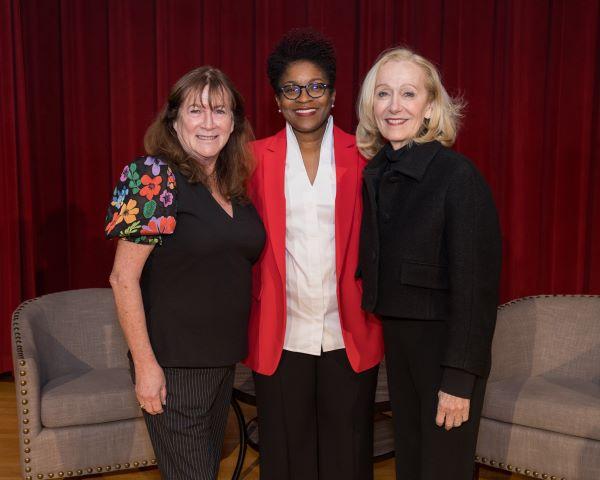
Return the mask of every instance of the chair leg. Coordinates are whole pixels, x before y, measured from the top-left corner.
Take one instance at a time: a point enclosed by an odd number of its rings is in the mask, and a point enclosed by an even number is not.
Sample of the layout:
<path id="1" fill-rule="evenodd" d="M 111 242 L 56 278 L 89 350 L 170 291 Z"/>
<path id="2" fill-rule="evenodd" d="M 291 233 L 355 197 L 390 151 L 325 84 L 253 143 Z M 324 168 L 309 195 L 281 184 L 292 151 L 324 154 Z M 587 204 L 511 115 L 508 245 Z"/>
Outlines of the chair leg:
<path id="1" fill-rule="evenodd" d="M 232 480 L 239 480 L 246 454 L 247 446 L 247 436 L 244 416 L 240 406 L 236 399 L 232 395 L 231 401 L 231 405 L 235 413 L 238 425 L 239 435 L 239 446 L 238 457 L 235 469 L 232 476 Z"/>
<path id="2" fill-rule="evenodd" d="M 480 464 L 477 462 L 474 463 L 473 476 L 473 480 L 479 480 L 480 468 Z"/>

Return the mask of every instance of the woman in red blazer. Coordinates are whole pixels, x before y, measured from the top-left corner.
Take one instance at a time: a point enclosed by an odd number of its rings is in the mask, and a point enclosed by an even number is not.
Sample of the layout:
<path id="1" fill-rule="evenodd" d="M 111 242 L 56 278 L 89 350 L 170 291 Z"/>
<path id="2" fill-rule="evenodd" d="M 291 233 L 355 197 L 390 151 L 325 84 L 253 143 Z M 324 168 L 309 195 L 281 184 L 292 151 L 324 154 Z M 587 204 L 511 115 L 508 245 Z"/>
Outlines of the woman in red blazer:
<path id="1" fill-rule="evenodd" d="M 286 121 L 286 128 L 275 135 L 255 142 L 253 146 L 257 165 L 250 187 L 250 195 L 267 229 L 267 243 L 260 260 L 254 268 L 253 301 L 249 327 L 249 355 L 245 363 L 254 370 L 260 433 L 260 474 L 262 480 L 335 480 L 372 480 L 373 408 L 378 369 L 383 353 L 381 326 L 378 319 L 361 311 L 361 284 L 355 277 L 361 214 L 361 172 L 365 163 L 357 150 L 354 137 L 334 126 L 330 115 L 335 97 L 335 53 L 331 42 L 313 30 L 292 30 L 283 37 L 268 59 L 268 73 L 279 109 Z"/>

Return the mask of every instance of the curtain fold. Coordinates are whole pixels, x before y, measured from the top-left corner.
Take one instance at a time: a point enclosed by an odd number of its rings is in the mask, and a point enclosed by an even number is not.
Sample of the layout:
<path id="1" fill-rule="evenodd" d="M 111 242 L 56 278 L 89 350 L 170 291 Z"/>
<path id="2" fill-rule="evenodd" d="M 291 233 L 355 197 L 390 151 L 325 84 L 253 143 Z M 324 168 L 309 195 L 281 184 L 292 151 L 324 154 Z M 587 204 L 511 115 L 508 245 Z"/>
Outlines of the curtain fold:
<path id="1" fill-rule="evenodd" d="M 600 3 L 596 0 L 368 0 L 294 1 L 264 0 L 211 2 L 204 0 L 46 0 L 42 1 L 0 0 L 0 101 L 3 219 L 1 259 L 0 372 L 10 369 L 10 314 L 21 300 L 41 294 L 75 288 L 106 286 L 115 246 L 103 239 L 103 218 L 114 182 L 123 165 L 143 152 L 143 132 L 163 105 L 170 87 L 185 71 L 208 63 L 225 70 L 243 94 L 256 137 L 272 134 L 283 126 L 265 73 L 267 55 L 283 33 L 294 27 L 313 26 L 334 40 L 338 56 L 337 98 L 334 113 L 336 123 L 349 132 L 356 127 L 355 102 L 363 77 L 381 50 L 400 44 L 411 46 L 438 65 L 450 95 L 463 97 L 467 105 L 462 129 L 455 148 L 472 159 L 489 182 L 498 206 L 505 240 L 501 300 L 539 293 L 600 293 L 600 209 Z"/>
<path id="2" fill-rule="evenodd" d="M 2 204 L 2 228 L 0 232 L 1 251 L 0 276 L 3 280 L 0 291 L 0 372 L 12 370 L 11 347 L 11 313 L 22 300 L 35 296 L 35 273 L 32 198 L 30 184 L 32 177 L 30 150 L 30 141 L 27 117 L 27 98 L 23 49 L 20 5 L 4 0 L 0 4 L 0 69 L 3 73 L 0 77 L 0 163 L 2 170 L 0 197 Z"/>

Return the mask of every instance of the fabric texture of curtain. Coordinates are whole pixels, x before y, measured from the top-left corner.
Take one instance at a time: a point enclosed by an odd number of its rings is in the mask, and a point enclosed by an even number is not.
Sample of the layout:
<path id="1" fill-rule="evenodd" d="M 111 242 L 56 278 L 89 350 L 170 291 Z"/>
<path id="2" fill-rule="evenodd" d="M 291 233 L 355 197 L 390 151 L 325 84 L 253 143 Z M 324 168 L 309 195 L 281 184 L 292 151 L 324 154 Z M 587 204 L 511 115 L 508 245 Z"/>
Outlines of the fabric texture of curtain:
<path id="1" fill-rule="evenodd" d="M 227 72 L 246 99 L 248 113 L 257 137 L 271 134 L 283 126 L 265 74 L 266 57 L 278 38 L 292 27 L 309 26 L 322 31 L 335 42 L 338 56 L 337 98 L 334 113 L 336 123 L 349 132 L 356 127 L 355 102 L 362 78 L 381 50 L 399 44 L 408 45 L 435 62 L 451 95 L 462 95 L 468 105 L 456 149 L 474 160 L 492 187 L 501 218 L 504 238 L 502 300 L 539 293 L 600 293 L 600 242 L 600 3 L 596 0 L 307 0 L 303 2 L 272 0 L 227 1 L 185 0 L 0 0 L 0 100 L 3 225 L 1 239 L 0 372 L 10 370 L 10 314 L 23 299 L 66 289 L 107 286 L 115 246 L 103 238 L 103 219 L 112 188 L 123 165 L 142 152 L 143 133 L 161 106 L 171 85 L 187 70 L 209 63 Z"/>

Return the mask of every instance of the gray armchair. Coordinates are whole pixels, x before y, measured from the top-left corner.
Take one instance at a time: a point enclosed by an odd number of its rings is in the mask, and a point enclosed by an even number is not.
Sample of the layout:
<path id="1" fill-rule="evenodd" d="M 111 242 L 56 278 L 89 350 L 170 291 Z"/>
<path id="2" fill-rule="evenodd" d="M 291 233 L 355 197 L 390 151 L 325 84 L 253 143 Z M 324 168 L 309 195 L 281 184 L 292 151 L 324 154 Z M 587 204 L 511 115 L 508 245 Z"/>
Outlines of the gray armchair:
<path id="1" fill-rule="evenodd" d="M 492 353 L 493 363 L 486 394 L 477 448 L 477 462 L 541 479 L 600 480 L 600 296 L 537 296 L 523 298 L 500 306 Z"/>
<path id="2" fill-rule="evenodd" d="M 26 480 L 71 477 L 103 472 L 126 470 L 156 463 L 145 425 L 132 387 L 126 354 L 127 348 L 117 320 L 111 289 L 86 289 L 50 294 L 23 303 L 13 314 L 13 354 L 16 383 L 22 475 Z"/>

